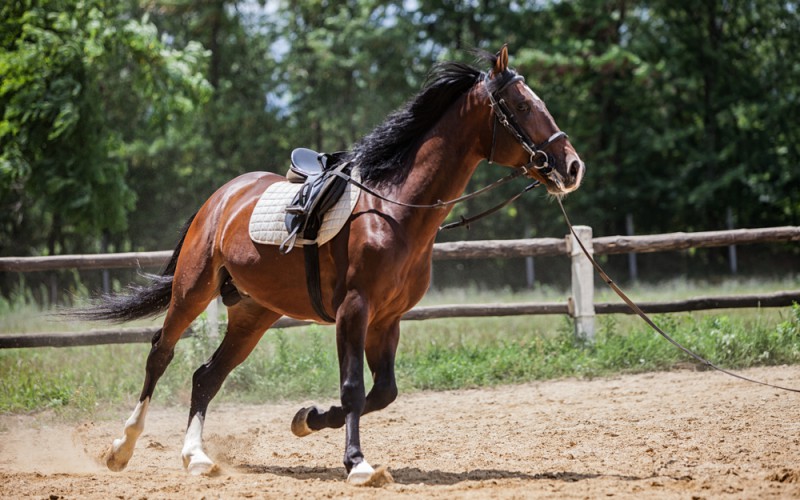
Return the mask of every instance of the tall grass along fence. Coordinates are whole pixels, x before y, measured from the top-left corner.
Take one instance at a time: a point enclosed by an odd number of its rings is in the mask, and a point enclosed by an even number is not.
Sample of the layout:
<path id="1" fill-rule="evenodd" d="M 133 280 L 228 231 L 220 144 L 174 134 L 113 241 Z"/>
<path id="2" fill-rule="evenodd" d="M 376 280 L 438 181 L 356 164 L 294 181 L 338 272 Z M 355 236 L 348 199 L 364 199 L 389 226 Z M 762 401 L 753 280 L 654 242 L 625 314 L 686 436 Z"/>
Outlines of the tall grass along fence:
<path id="1" fill-rule="evenodd" d="M 551 314 L 569 314 L 574 320 L 576 334 L 591 341 L 594 337 L 596 314 L 627 314 L 632 313 L 624 303 L 594 303 L 594 270 L 572 235 L 562 238 L 545 238 L 451 242 L 435 244 L 433 260 L 508 258 L 567 255 L 571 258 L 571 296 L 564 302 L 451 305 L 418 307 L 405 314 L 403 320 L 421 320 L 438 318 Z M 576 231 L 590 253 L 595 255 L 641 253 L 771 242 L 785 242 L 800 241 L 800 226 L 648 235 L 613 236 L 594 238 L 589 226 L 575 226 Z M 101 269 L 161 266 L 171 255 L 171 251 L 108 254 L 46 256 L 42 257 L 0 257 L 0 272 L 34 272 L 69 268 L 82 269 Z M 0 348 L 31 347 L 54 347 L 149 341 L 155 332 L 155 328 L 95 330 L 82 333 L 15 334 L 0 336 Z M 703 297 L 666 302 L 643 302 L 638 305 L 649 314 L 728 308 L 765 307 L 784 307 L 800 301 L 800 289 L 760 295 Z M 282 317 L 274 327 L 285 328 L 306 325 L 310 323 Z M 217 331 L 218 304 L 215 300 L 209 307 L 208 315 L 213 331 Z"/>

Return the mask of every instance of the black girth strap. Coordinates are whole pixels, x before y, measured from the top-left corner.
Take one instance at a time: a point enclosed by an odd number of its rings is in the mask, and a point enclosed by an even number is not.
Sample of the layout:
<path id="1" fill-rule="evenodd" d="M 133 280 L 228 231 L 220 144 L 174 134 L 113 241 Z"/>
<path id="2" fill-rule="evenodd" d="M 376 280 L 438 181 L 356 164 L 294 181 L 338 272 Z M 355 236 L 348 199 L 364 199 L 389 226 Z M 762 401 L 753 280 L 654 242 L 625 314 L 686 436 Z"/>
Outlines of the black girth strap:
<path id="1" fill-rule="evenodd" d="M 315 312 L 326 322 L 335 323 L 335 319 L 329 315 L 325 309 L 322 297 L 320 278 L 319 253 L 319 246 L 315 243 L 304 244 L 303 249 L 305 262 L 306 278 L 306 284 L 310 299 Z"/>

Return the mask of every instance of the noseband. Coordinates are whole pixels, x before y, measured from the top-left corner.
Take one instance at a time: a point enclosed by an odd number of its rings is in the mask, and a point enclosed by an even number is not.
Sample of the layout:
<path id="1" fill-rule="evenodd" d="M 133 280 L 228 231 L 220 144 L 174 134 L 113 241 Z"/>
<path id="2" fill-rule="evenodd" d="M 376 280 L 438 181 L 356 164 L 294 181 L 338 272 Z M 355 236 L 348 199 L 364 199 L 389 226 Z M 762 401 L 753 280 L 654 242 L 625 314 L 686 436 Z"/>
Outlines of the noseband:
<path id="1" fill-rule="evenodd" d="M 501 95 L 509 86 L 517 82 L 526 80 L 520 75 L 516 75 L 511 78 L 496 91 L 488 93 L 491 107 L 494 115 L 492 134 L 492 144 L 488 161 L 492 164 L 496 142 L 496 130 L 498 122 L 503 125 L 520 144 L 529 155 L 529 162 L 523 167 L 527 170 L 534 168 L 542 175 L 546 177 L 552 172 L 555 162 L 553 157 L 544 150 L 557 140 L 568 137 L 564 131 L 557 131 L 542 143 L 536 144 L 519 124 L 514 114 L 509 108 L 505 100 Z M 484 74 L 483 80 L 485 85 L 489 83 L 488 75 Z"/>

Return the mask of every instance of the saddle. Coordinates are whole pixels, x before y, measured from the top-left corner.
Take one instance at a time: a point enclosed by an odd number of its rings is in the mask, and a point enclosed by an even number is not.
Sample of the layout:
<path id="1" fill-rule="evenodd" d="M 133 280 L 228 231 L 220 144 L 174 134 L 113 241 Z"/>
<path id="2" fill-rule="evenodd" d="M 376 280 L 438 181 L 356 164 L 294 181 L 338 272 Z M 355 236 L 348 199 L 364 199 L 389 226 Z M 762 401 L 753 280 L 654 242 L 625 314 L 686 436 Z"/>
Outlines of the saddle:
<path id="1" fill-rule="evenodd" d="M 306 148 L 295 148 L 291 154 L 291 161 L 290 170 L 286 173 L 287 180 L 293 183 L 304 183 L 309 176 L 315 176 L 320 174 L 327 169 L 329 165 L 333 166 L 340 162 L 346 152 L 326 153 L 319 153 L 313 150 Z"/>
<path id="2" fill-rule="evenodd" d="M 310 242 L 303 245 L 306 274 L 306 282 L 312 305 L 316 313 L 327 322 L 335 322 L 334 318 L 327 314 L 323 304 L 320 283 L 318 244 L 314 242 L 317 238 L 325 213 L 337 202 L 344 192 L 352 169 L 352 164 L 344 160 L 345 152 L 322 154 L 306 148 L 298 148 L 291 153 L 291 168 L 286 176 L 290 182 L 303 184 L 292 201 L 286 208 L 285 224 L 289 235 L 279 247 L 280 253 L 287 254 L 292 250 L 298 237 Z"/>
<path id="3" fill-rule="evenodd" d="M 346 179 L 338 173 L 349 175 L 352 169 L 351 163 L 341 161 L 345 153 L 321 154 L 307 148 L 299 148 L 292 152 L 290 169 L 286 176 L 290 182 L 303 184 L 291 202 L 286 208 L 285 223 L 288 235 L 280 247 L 280 251 L 285 254 L 291 251 L 298 236 L 306 240 L 316 240 L 324 215 L 341 197 L 347 185 Z"/>

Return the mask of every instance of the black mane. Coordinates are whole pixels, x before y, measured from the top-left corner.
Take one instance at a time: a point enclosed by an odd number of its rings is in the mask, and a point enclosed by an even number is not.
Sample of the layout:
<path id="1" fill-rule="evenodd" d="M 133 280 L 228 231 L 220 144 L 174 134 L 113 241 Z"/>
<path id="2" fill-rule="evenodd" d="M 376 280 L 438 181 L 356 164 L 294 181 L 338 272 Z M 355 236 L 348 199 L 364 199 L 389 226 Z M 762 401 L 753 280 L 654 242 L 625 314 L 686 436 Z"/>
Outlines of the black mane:
<path id="1" fill-rule="evenodd" d="M 462 63 L 452 62 L 444 62 L 436 65 L 431 71 L 423 89 L 402 107 L 388 116 L 385 121 L 355 145 L 350 156 L 358 166 L 362 181 L 375 185 L 399 184 L 405 180 L 412 165 L 409 157 L 421 138 L 441 117 L 454 101 L 481 80 L 483 73 L 474 67 Z M 492 84 L 497 85 L 514 75 L 513 71 L 506 71 L 501 77 L 493 79 Z M 486 53 L 479 53 L 479 58 L 493 64 L 496 56 Z"/>

